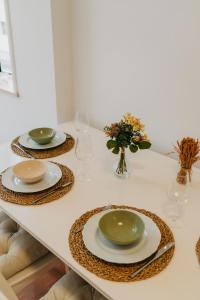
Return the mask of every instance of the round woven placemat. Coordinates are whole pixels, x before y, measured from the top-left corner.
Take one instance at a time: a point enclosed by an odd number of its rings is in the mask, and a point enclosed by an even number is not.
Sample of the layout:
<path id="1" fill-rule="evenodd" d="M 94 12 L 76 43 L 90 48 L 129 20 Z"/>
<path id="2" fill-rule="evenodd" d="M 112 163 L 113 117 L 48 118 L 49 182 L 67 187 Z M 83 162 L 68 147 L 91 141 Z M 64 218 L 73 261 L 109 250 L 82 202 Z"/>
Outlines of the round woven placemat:
<path id="1" fill-rule="evenodd" d="M 200 262 L 200 237 L 198 241 L 197 240 L 196 249 L 196 253 L 198 260 L 199 264 Z"/>
<path id="2" fill-rule="evenodd" d="M 29 194 L 25 193 L 17 193 L 10 190 L 9 190 L 2 185 L 2 176 L 0 176 L 0 198 L 8 202 L 9 202 L 21 205 L 35 205 L 44 204 L 50 202 L 51 202 L 60 198 L 70 191 L 73 185 L 74 181 L 74 176 L 71 170 L 67 167 L 61 164 L 57 163 L 54 163 L 59 166 L 62 172 L 62 176 L 58 183 L 52 187 L 40 192 L 33 193 Z M 58 189 L 52 194 L 42 199 L 36 203 L 32 203 L 44 195 L 48 192 L 53 190 L 57 187 L 68 182 L 73 182 L 70 185 L 63 188 Z"/>
<path id="3" fill-rule="evenodd" d="M 87 221 L 93 215 L 98 213 L 104 209 L 101 207 L 87 212 L 78 219 L 72 226 L 70 231 L 69 240 L 69 245 L 73 258 L 79 263 L 88 270 L 96 275 L 101 278 L 113 281 L 123 282 L 143 280 L 151 277 L 161 272 L 170 262 L 173 256 L 174 252 L 174 247 L 172 248 L 159 258 L 152 263 L 136 276 L 132 279 L 129 278 L 129 275 L 133 273 L 152 257 L 137 263 L 131 264 L 120 264 L 110 263 L 98 258 L 89 252 L 85 246 L 82 237 L 82 232 L 78 231 Z M 112 208 L 126 208 L 135 210 L 149 217 L 156 223 L 160 230 L 161 234 L 161 240 L 160 244 L 158 248 L 159 249 L 167 243 L 175 241 L 173 235 L 170 229 L 165 222 L 156 215 L 150 212 L 143 209 L 139 209 L 127 206 L 114 206 L 113 204 Z"/>
<path id="4" fill-rule="evenodd" d="M 13 140 L 11 144 L 11 148 L 15 154 L 16 154 L 23 157 L 29 158 L 29 156 L 17 147 L 14 145 L 17 145 L 26 150 L 36 159 L 43 159 L 55 157 L 65 153 L 71 150 L 73 147 L 75 143 L 75 141 L 73 137 L 71 135 L 71 138 L 67 138 L 65 142 L 62 144 L 54 148 L 42 150 L 28 149 L 20 145 L 19 141 L 19 137 L 17 137 Z"/>

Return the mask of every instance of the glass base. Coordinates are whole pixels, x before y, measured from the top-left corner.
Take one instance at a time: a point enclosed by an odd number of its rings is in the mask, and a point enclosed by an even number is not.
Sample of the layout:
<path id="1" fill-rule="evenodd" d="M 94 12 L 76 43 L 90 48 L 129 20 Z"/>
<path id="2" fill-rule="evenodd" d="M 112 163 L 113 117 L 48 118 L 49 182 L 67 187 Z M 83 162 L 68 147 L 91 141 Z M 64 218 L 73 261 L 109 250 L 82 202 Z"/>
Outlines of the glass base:
<path id="1" fill-rule="evenodd" d="M 119 178 L 125 179 L 129 177 L 130 175 L 130 173 L 126 170 L 127 171 L 123 171 L 123 173 L 119 173 L 117 172 L 118 164 L 120 162 L 117 161 L 113 166 L 113 171 L 115 175 Z"/>

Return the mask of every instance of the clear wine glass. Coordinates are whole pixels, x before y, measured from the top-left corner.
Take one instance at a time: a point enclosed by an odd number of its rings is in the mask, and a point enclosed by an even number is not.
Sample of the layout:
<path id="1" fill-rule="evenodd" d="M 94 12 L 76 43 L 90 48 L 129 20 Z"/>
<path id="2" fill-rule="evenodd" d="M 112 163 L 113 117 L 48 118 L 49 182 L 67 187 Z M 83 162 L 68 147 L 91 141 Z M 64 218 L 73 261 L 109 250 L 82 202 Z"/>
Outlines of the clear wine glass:
<path id="1" fill-rule="evenodd" d="M 79 161 L 80 163 L 78 172 L 78 176 L 81 181 L 90 181 L 91 179 L 90 169 L 91 165 L 90 166 L 91 161 L 93 158 L 93 150 L 92 139 L 90 135 L 87 131 L 82 131 L 84 132 L 80 132 L 77 138 L 76 146 L 75 151 L 76 157 Z"/>
<path id="2" fill-rule="evenodd" d="M 74 119 L 74 125 L 77 132 L 84 131 L 84 132 L 88 131 L 90 123 L 89 120 L 89 114 L 86 112 L 82 113 L 84 112 L 76 111 Z"/>
<path id="3" fill-rule="evenodd" d="M 182 219 L 184 212 L 184 203 L 175 199 L 169 199 L 168 201 L 164 203 L 163 208 L 163 212 L 167 218 L 168 218 L 172 225 L 172 226 L 177 228 L 181 228 L 183 224 L 182 223 Z"/>
<path id="4" fill-rule="evenodd" d="M 182 203 L 185 204 L 189 201 L 190 195 L 190 185 L 189 183 L 185 184 L 180 184 L 175 180 L 169 185 L 168 192 L 168 197 L 170 200 L 174 200 Z"/>

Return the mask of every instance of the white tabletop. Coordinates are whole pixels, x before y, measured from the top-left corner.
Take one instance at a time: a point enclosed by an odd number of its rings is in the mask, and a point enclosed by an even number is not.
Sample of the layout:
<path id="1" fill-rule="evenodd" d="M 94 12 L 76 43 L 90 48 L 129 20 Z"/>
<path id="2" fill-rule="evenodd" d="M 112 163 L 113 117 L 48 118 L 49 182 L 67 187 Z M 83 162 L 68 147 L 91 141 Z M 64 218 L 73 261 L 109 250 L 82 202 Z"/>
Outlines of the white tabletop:
<path id="1" fill-rule="evenodd" d="M 100 130 L 90 129 L 93 140 L 94 152 L 94 159 L 91 165 L 92 181 L 84 183 L 76 180 L 73 189 L 62 198 L 51 203 L 39 206 L 19 206 L 0 200 L 0 207 L 30 233 L 63 261 L 73 269 L 109 299 L 120 300 L 124 299 L 131 300 L 137 296 L 141 299 L 164 300 L 189 300 L 200 300 L 200 269 L 195 254 L 195 245 L 200 235 L 200 223 L 199 219 L 200 209 L 200 172 L 196 168 L 193 173 L 193 178 L 191 198 L 185 209 L 182 228 L 172 229 L 176 242 L 176 249 L 174 257 L 168 267 L 161 273 L 147 280 L 131 283 L 117 283 L 101 279 L 86 270 L 73 259 L 68 246 L 68 236 L 71 226 L 77 218 L 88 210 L 108 204 L 126 204 L 152 211 L 168 222 L 162 211 L 162 205 L 167 199 L 167 189 L 169 184 L 175 177 L 177 170 L 177 162 L 167 157 L 149 150 L 139 151 L 135 154 L 127 153 L 129 161 L 128 165 L 133 168 L 131 177 L 125 180 L 117 178 L 112 172 L 113 163 L 118 157 L 106 149 L 106 138 Z M 22 158 L 12 153 L 8 143 L 0 146 L 1 170 L 22 160 Z M 76 176 L 79 165 L 73 150 L 68 153 L 50 160 L 65 164 L 71 168 Z M 77 136 L 72 123 L 62 124 L 59 128 Z"/>

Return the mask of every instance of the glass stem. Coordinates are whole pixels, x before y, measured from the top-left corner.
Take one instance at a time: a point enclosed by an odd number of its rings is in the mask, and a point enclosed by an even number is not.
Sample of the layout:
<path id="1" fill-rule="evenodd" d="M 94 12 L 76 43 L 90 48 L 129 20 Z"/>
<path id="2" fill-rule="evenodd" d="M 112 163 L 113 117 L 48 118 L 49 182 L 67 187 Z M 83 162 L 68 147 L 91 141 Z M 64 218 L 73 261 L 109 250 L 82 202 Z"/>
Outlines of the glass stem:
<path id="1" fill-rule="evenodd" d="M 118 173 L 116 174 L 125 174 L 123 173 L 127 172 L 127 168 L 125 158 L 125 150 L 123 146 L 121 149 L 120 158 L 116 172 Z"/>

